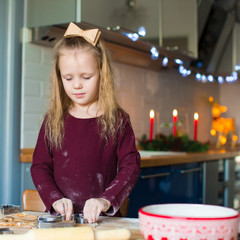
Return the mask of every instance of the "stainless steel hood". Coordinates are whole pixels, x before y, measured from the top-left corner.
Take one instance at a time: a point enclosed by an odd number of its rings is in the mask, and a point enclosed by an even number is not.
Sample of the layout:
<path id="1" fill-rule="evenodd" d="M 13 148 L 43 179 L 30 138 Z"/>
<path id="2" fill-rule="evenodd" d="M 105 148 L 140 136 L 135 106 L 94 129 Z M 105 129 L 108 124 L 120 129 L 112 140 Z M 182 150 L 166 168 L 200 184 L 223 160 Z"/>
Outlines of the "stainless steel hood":
<path id="1" fill-rule="evenodd" d="M 31 30 L 32 36 L 32 43 L 34 43 L 40 45 L 51 47 L 53 47 L 54 43 L 60 38 L 63 36 L 65 29 L 66 28 L 62 25 L 56 25 L 52 26 L 48 26 L 32 28 Z"/>
<path id="2" fill-rule="evenodd" d="M 139 40 L 135 42 L 134 42 L 127 37 L 121 33 L 121 29 L 115 30 L 108 30 L 104 28 L 83 22 L 79 22 L 81 23 L 74 23 L 77 25 L 81 28 L 84 29 L 89 29 L 96 28 L 100 29 L 101 33 L 101 38 L 108 42 L 111 42 L 120 45 L 143 51 L 149 52 L 149 46 L 150 48 L 153 44 L 143 41 Z M 61 24 L 57 25 L 31 28 L 32 33 L 32 42 L 36 44 L 52 47 L 53 46 L 55 41 L 62 37 L 64 33 L 68 26 L 68 24 Z"/>
<path id="3" fill-rule="evenodd" d="M 158 49 L 160 55 L 160 59 L 164 57 L 168 57 L 170 59 L 181 58 L 186 64 L 191 63 L 191 61 L 195 59 L 184 52 L 180 50 L 172 49 L 174 50 L 167 49 L 142 40 L 135 41 L 135 42 L 131 40 L 127 37 L 121 33 L 121 29 L 117 30 L 109 30 L 83 22 L 79 23 L 74 23 L 83 29 L 99 28 L 101 31 L 101 38 L 106 42 L 111 43 L 115 45 L 138 51 L 145 54 L 150 59 L 151 57 L 150 50 L 153 45 Z M 57 40 L 63 36 L 65 31 L 69 24 L 60 24 L 58 25 L 48 26 L 32 28 L 31 30 L 32 36 L 32 43 L 44 46 L 52 47 Z M 159 63 L 159 68 L 161 67 Z"/>

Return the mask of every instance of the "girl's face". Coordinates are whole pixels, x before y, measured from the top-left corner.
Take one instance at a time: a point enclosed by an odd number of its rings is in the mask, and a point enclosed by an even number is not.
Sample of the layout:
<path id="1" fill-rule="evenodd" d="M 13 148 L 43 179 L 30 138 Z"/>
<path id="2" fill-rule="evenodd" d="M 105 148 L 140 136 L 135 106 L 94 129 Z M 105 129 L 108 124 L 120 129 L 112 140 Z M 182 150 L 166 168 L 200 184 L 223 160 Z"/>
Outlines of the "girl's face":
<path id="1" fill-rule="evenodd" d="M 78 50 L 64 50 L 59 58 L 59 68 L 63 84 L 65 91 L 68 96 L 72 101 L 75 107 L 89 107 L 91 103 L 97 100 L 99 88 L 100 74 L 97 60 L 94 56 L 88 49 L 80 49 Z"/>

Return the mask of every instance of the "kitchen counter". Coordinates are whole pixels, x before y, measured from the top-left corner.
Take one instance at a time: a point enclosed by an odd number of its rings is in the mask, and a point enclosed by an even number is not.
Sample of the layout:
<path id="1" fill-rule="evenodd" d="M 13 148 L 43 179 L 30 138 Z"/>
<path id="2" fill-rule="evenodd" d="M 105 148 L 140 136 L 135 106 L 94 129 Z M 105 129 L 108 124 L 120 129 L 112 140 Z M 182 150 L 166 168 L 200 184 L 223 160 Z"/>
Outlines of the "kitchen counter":
<path id="1" fill-rule="evenodd" d="M 231 150 L 233 151 L 225 150 L 211 150 L 206 152 L 192 153 L 183 153 L 166 154 L 164 155 L 163 153 L 162 155 L 160 151 L 158 156 L 157 152 L 153 155 L 146 156 L 146 154 L 143 154 L 145 155 L 141 157 L 141 167 L 144 168 L 148 167 L 165 166 L 171 165 L 182 164 L 198 162 L 205 162 L 217 160 L 222 159 L 226 159 L 233 158 L 237 156 L 240 156 L 240 150 Z"/>
<path id="2" fill-rule="evenodd" d="M 112 229 L 126 228 L 127 229 L 131 232 L 131 240 L 142 240 L 144 239 L 140 232 L 139 227 L 139 222 L 137 218 L 130 218 L 110 217 L 101 217 L 101 215 L 97 223 L 89 224 L 80 224 L 75 227 L 87 226 L 91 226 L 94 231 Z M 24 227 L 19 226 L 21 227 L 10 227 L 10 230 L 14 231 L 15 234 L 19 234 L 27 232 L 29 228 L 22 226 Z M 44 215 L 47 213 L 39 212 L 33 212 L 25 211 L 24 213 L 29 214 L 27 215 L 40 216 Z M 0 212 L 0 219 L 5 216 L 3 216 Z M 5 226 L 0 226 L 1 229 Z M 29 220 L 30 223 L 33 220 Z M 25 221 L 27 222 L 26 218 Z M 64 223 L 63 226 L 64 228 Z"/>
<path id="3" fill-rule="evenodd" d="M 141 168 L 153 167 L 158 166 L 166 166 L 170 165 L 183 164 L 197 162 L 201 162 L 212 161 L 222 159 L 226 159 L 233 158 L 237 156 L 240 156 L 240 149 L 235 149 L 237 150 L 211 150 L 206 152 L 196 153 L 186 153 L 178 152 L 180 153 L 170 152 L 154 152 L 154 154 L 152 154 L 153 152 L 144 151 L 144 154 L 142 154 L 141 159 Z M 27 163 L 31 163 L 32 161 L 32 157 L 34 149 L 22 149 L 21 152 L 21 162 Z"/>

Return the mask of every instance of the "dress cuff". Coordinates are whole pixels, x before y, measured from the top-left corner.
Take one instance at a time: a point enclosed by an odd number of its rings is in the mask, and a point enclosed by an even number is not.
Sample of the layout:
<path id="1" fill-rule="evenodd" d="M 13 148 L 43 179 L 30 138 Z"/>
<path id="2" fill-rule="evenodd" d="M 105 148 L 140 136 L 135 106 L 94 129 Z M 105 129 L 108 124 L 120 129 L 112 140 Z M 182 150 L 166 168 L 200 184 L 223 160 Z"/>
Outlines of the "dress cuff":
<path id="1" fill-rule="evenodd" d="M 114 216 L 117 212 L 119 210 L 120 206 L 118 206 L 114 200 L 110 200 L 112 199 L 106 196 L 102 195 L 102 196 L 99 197 L 107 200 L 108 200 L 111 204 L 110 208 L 105 212 L 104 211 L 104 215 L 110 216 Z"/>

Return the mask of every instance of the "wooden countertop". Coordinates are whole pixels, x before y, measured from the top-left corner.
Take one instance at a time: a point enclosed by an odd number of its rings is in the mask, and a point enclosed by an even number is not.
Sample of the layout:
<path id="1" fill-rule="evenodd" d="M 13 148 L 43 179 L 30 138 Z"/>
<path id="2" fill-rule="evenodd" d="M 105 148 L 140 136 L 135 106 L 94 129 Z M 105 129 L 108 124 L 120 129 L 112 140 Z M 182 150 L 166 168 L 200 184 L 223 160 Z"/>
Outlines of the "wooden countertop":
<path id="1" fill-rule="evenodd" d="M 183 164 L 197 162 L 201 162 L 212 161 L 222 159 L 226 159 L 233 158 L 240 155 L 240 150 L 226 151 L 228 150 L 210 150 L 210 151 L 199 153 L 191 153 L 181 154 L 167 155 L 163 155 L 147 157 L 142 157 L 141 160 L 141 167 L 144 168 L 148 167 L 165 166 L 170 165 Z"/>
<path id="2" fill-rule="evenodd" d="M 131 237 L 130 240 L 144 240 L 144 239 L 140 232 L 139 227 L 139 222 L 137 218 L 130 218 L 110 217 L 104 217 L 100 216 L 98 221 L 96 223 L 90 224 L 78 224 L 74 227 L 89 226 L 95 231 L 109 229 L 115 229 L 124 228 L 128 229 L 131 233 Z M 26 233 L 29 229 L 29 228 L 24 227 L 24 223 L 23 226 L 15 227 L 10 227 L 10 231 L 11 230 L 16 234 Z M 26 211 L 22 213 L 25 213 L 29 215 L 38 216 L 46 215 L 48 213 L 38 212 L 34 212 Z M 0 219 L 4 217 L 5 216 L 0 213 Z M 63 223 L 63 226 L 59 226 L 61 227 L 65 227 Z M 0 226 L 0 228 L 3 227 L 5 226 Z M 27 220 L 24 221 L 27 222 Z"/>
<path id="3" fill-rule="evenodd" d="M 141 168 L 172 165 L 181 164 L 183 164 L 197 162 L 201 162 L 212 161 L 216 160 L 223 159 L 233 158 L 237 156 L 240 156 L 240 149 L 235 149 L 237 150 L 211 150 L 206 152 L 196 153 L 192 153 L 168 155 L 163 155 L 147 157 L 141 157 Z M 21 149 L 21 162 L 27 163 L 31 163 L 32 161 L 32 157 L 34 149 L 30 148 L 32 149 Z"/>

